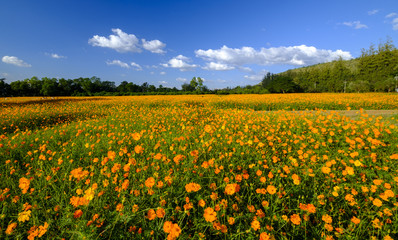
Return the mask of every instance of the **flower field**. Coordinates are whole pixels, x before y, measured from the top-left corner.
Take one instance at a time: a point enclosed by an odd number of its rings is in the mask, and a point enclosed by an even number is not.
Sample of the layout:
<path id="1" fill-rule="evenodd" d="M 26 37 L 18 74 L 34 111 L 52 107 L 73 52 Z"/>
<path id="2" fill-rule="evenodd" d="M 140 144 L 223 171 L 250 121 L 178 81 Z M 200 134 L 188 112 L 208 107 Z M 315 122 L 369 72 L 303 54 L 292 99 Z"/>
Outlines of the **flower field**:
<path id="1" fill-rule="evenodd" d="M 287 94 L 285 95 L 169 96 L 104 97 L 98 98 L 60 98 L 44 101 L 31 98 L 0 99 L 0 202 L 2 203 L 0 217 L 0 239 L 257 239 L 398 239 L 398 132 L 397 115 L 388 119 L 366 115 L 366 109 L 398 109 L 398 94 Z M 358 118 L 350 118 L 331 111 L 326 114 L 320 109 L 331 110 L 358 109 Z M 298 112 L 289 110 L 314 110 Z"/>

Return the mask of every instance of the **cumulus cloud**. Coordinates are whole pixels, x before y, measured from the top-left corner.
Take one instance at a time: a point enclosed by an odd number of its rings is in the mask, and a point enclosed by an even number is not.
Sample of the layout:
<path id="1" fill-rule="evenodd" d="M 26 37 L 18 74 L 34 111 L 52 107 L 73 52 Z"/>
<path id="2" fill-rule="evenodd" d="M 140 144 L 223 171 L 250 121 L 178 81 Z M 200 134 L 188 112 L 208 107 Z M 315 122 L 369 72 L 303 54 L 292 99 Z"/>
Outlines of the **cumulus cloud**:
<path id="1" fill-rule="evenodd" d="M 117 28 L 118 29 L 112 29 L 112 32 L 116 35 L 109 35 L 109 38 L 97 35 L 93 36 L 88 42 L 93 46 L 105 47 L 110 48 L 122 53 L 125 52 L 141 52 L 141 49 L 139 47 L 139 41 L 137 37 L 133 34 L 128 34 Z"/>
<path id="2" fill-rule="evenodd" d="M 390 18 L 394 17 L 398 15 L 398 14 L 394 12 L 392 13 L 391 13 L 385 16 L 386 18 Z"/>
<path id="3" fill-rule="evenodd" d="M 164 85 L 168 84 L 168 82 L 164 81 L 158 81 L 159 84 Z"/>
<path id="4" fill-rule="evenodd" d="M 211 63 L 207 63 L 205 67 L 202 68 L 206 70 L 212 70 L 221 71 L 232 70 L 236 68 L 234 66 L 230 66 L 226 64 L 213 62 L 209 62 Z"/>
<path id="5" fill-rule="evenodd" d="M 119 60 L 115 60 L 111 61 L 107 61 L 106 64 L 109 65 L 117 65 L 124 68 L 129 68 L 130 66 L 126 63 Z"/>
<path id="6" fill-rule="evenodd" d="M 65 56 L 59 55 L 55 53 L 53 53 L 49 55 L 52 56 L 50 57 L 57 59 L 67 58 Z"/>
<path id="7" fill-rule="evenodd" d="M 398 16 L 397 18 L 398 14 L 394 12 L 392 13 L 391 13 L 385 16 L 387 18 L 393 18 L 391 22 L 392 26 L 393 26 L 393 30 L 398 30 Z"/>
<path id="8" fill-rule="evenodd" d="M 203 50 L 200 49 L 195 51 L 196 56 L 210 62 L 215 62 L 221 64 L 225 64 L 235 66 L 241 66 L 247 64 L 270 65 L 290 65 L 299 66 L 310 65 L 319 63 L 332 61 L 339 58 L 340 56 L 344 59 L 351 59 L 352 57 L 350 53 L 345 51 L 340 50 L 334 51 L 330 50 L 318 49 L 312 46 L 301 45 L 299 46 L 264 48 L 257 50 L 251 47 L 234 48 L 230 48 L 224 45 L 222 48 L 214 50 L 213 49 Z"/>
<path id="9" fill-rule="evenodd" d="M 106 64 L 109 65 L 114 65 L 121 66 L 119 67 L 130 69 L 128 68 L 133 67 L 135 70 L 140 71 L 142 70 L 142 67 L 138 64 L 134 62 L 131 62 L 130 64 L 123 62 L 119 60 L 115 60 L 111 61 L 107 61 Z"/>
<path id="10" fill-rule="evenodd" d="M 368 15 L 374 15 L 378 13 L 380 11 L 377 9 L 373 9 L 375 10 L 368 11 Z"/>
<path id="11" fill-rule="evenodd" d="M 180 82 L 185 82 L 188 80 L 185 78 L 178 77 L 176 80 Z"/>
<path id="12" fill-rule="evenodd" d="M 252 81 L 257 81 L 255 82 L 261 81 L 268 72 L 267 70 L 263 70 L 255 74 L 251 75 L 245 75 L 244 78 L 249 80 Z"/>
<path id="13" fill-rule="evenodd" d="M 142 69 L 142 67 L 138 64 L 134 62 L 131 62 L 130 65 L 134 68 L 136 69 L 134 70 L 141 71 Z"/>
<path id="14" fill-rule="evenodd" d="M 198 66 L 194 64 L 189 64 L 190 59 L 182 55 L 178 55 L 178 56 L 169 60 L 168 63 L 164 64 L 160 64 L 164 67 L 173 68 L 177 68 L 181 71 L 187 71 L 192 70 Z"/>
<path id="15" fill-rule="evenodd" d="M 159 75 L 165 75 L 167 73 L 163 71 L 159 73 L 161 74 Z"/>
<path id="16" fill-rule="evenodd" d="M 110 48 L 115 50 L 120 53 L 131 52 L 141 52 L 143 48 L 153 53 L 164 53 L 166 52 L 162 49 L 167 45 L 158 40 L 145 41 L 147 40 L 141 39 L 142 43 L 141 45 L 138 38 L 133 34 L 124 33 L 121 29 L 117 28 L 112 30 L 113 34 L 112 34 L 107 37 L 96 35 L 89 39 L 88 43 L 94 46 Z"/>
<path id="17" fill-rule="evenodd" d="M 355 27 L 353 28 L 356 29 L 368 28 L 368 26 L 364 24 L 361 24 L 360 21 L 352 21 L 350 22 L 343 22 L 343 26 L 344 25 L 351 27 Z"/>
<path id="18" fill-rule="evenodd" d="M 158 40 L 147 41 L 144 39 L 142 39 L 142 44 L 143 48 L 153 53 L 159 53 L 161 54 L 166 52 L 162 49 L 167 45 Z"/>
<path id="19" fill-rule="evenodd" d="M 8 64 L 12 64 L 20 67 L 31 67 L 31 65 L 18 58 L 14 56 L 3 56 L 2 61 L 3 62 Z"/>

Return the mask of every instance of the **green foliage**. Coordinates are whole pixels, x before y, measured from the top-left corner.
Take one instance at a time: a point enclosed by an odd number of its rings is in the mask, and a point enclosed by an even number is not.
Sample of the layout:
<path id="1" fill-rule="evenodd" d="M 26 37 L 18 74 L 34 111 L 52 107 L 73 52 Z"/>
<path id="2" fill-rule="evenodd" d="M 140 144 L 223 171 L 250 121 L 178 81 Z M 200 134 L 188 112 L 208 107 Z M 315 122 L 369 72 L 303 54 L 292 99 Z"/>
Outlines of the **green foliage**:
<path id="1" fill-rule="evenodd" d="M 287 71 L 280 74 L 290 76 L 296 84 L 298 84 L 304 92 L 363 92 L 374 91 L 391 92 L 394 88 L 394 78 L 398 73 L 398 51 L 389 38 L 385 43 L 380 43 L 377 49 L 372 44 L 368 50 L 362 48 L 362 53 L 359 58 L 350 60 L 342 60 L 341 58 L 335 61 Z"/>

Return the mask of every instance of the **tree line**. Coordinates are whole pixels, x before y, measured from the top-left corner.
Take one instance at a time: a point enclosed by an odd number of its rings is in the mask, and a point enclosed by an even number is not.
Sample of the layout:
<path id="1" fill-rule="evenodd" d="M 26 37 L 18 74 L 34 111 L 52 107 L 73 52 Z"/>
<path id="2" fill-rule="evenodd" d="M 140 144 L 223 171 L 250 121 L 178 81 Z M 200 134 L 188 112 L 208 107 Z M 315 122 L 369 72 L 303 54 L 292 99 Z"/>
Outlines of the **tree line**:
<path id="1" fill-rule="evenodd" d="M 12 82 L 9 84 L 5 82 L 5 78 L 0 78 L 0 96 L 5 97 L 14 96 L 12 97 L 23 96 L 91 96 L 144 95 L 169 94 L 194 94 L 213 93 L 203 84 L 203 80 L 199 77 L 195 77 L 188 83 L 182 84 L 182 89 L 180 90 L 175 87 L 171 88 L 160 85 L 157 87 L 146 82 L 140 85 L 131 82 L 123 81 L 117 87 L 113 81 L 102 81 L 96 76 L 89 78 L 63 79 L 49 78 L 45 77 L 40 79 L 36 77 Z"/>
<path id="2" fill-rule="evenodd" d="M 398 51 L 390 39 L 384 43 L 380 43 L 377 48 L 372 44 L 369 49 L 362 49 L 360 58 L 349 60 L 339 59 L 335 61 L 327 63 L 319 64 L 307 67 L 289 70 L 285 72 L 277 74 L 268 73 L 262 80 L 261 85 L 270 92 L 280 93 L 289 92 L 377 92 L 392 92 L 397 88 L 398 78 Z"/>

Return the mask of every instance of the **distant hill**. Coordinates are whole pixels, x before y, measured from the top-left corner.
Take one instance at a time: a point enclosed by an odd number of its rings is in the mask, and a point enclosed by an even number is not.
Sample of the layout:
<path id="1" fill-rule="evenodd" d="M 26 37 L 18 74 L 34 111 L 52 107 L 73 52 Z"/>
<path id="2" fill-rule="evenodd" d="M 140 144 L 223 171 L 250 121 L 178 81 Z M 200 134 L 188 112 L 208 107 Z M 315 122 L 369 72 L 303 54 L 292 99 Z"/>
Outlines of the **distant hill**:
<path id="1" fill-rule="evenodd" d="M 362 49 L 362 53 L 359 58 L 348 60 L 339 59 L 334 61 L 288 70 L 284 72 L 276 74 L 267 74 L 260 85 L 272 92 L 295 92 L 299 91 L 304 92 L 367 92 L 374 91 L 389 92 L 394 91 L 397 86 L 398 66 L 398 48 L 397 50 L 390 39 L 387 42 L 379 44 L 377 50 L 372 44 L 368 50 Z"/>

